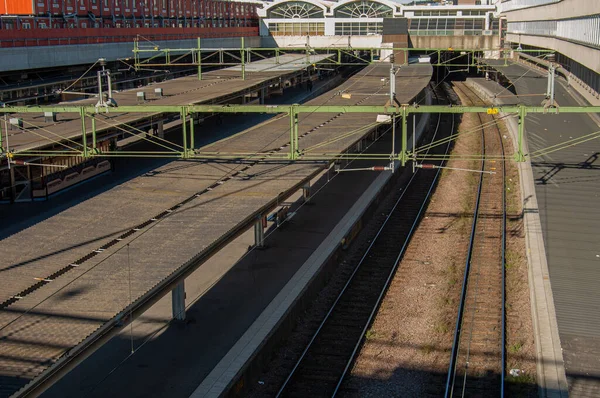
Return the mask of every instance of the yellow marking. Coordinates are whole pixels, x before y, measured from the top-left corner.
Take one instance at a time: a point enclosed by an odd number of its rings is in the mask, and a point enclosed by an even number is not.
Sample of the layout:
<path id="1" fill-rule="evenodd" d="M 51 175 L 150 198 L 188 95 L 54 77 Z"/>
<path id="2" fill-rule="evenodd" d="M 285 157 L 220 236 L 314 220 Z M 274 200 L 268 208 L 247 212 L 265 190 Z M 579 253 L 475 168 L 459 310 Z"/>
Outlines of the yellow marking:
<path id="1" fill-rule="evenodd" d="M 351 99 L 351 94 L 347 93 L 343 93 L 342 96 L 342 98 L 347 99 Z"/>
<path id="2" fill-rule="evenodd" d="M 487 110 L 487 114 L 492 115 L 498 114 L 499 112 L 498 108 L 488 108 Z"/>

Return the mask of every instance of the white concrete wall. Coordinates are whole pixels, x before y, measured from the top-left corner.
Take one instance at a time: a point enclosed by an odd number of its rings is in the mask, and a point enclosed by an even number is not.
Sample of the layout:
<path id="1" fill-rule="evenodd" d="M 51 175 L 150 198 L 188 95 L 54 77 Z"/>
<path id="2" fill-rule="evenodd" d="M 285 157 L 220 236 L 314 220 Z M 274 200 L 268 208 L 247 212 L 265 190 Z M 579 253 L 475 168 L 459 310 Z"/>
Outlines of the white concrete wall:
<path id="1" fill-rule="evenodd" d="M 597 14 L 600 14 L 600 0 L 563 0 L 561 2 L 515 10 L 507 12 L 503 12 L 509 22 L 530 21 L 546 21 L 580 17 Z M 591 47 L 575 44 L 568 41 L 550 37 L 528 35 L 523 33 L 517 34 L 507 33 L 507 40 L 511 42 L 517 43 L 555 50 L 593 70 L 600 74 L 600 50 Z"/>
<path id="2" fill-rule="evenodd" d="M 576 44 L 560 39 L 541 36 L 532 36 L 521 34 L 507 34 L 507 40 L 516 43 L 551 49 L 555 50 L 593 70 L 598 73 L 600 73 L 600 50 L 596 50 L 586 46 Z"/>
<path id="3" fill-rule="evenodd" d="M 525 21 L 546 20 L 563 19 L 589 15 L 600 14 L 600 1 L 596 0 L 564 0 L 558 3 L 508 11 L 503 13 L 509 22 L 516 21 Z"/>
<path id="4" fill-rule="evenodd" d="M 382 39 L 382 35 L 372 35 L 368 36 L 310 36 L 310 46 L 315 47 L 347 47 L 349 40 L 352 47 L 367 47 L 372 48 L 381 46 Z M 307 36 L 273 36 L 272 38 L 278 47 L 301 47 L 306 45 L 307 41 Z"/>
<path id="5" fill-rule="evenodd" d="M 110 61 L 132 57 L 133 43 L 112 43 L 108 44 L 46 46 L 36 47 L 4 48 L 0 50 L 0 70 L 4 71 L 23 70 L 94 63 L 99 58 L 105 58 Z M 240 47 L 240 38 L 202 39 L 202 48 L 215 48 Z M 155 42 L 162 48 L 196 48 L 197 40 L 190 40 L 161 41 Z M 244 39 L 246 47 L 261 47 L 261 37 L 249 37 Z"/>

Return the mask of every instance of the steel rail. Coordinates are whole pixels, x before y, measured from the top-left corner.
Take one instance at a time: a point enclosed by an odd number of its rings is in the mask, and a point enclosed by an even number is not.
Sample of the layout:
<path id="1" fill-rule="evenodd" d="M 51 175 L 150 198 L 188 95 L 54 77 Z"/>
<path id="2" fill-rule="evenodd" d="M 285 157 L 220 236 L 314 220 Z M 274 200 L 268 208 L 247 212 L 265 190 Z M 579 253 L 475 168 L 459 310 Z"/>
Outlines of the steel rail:
<path id="1" fill-rule="evenodd" d="M 416 177 L 414 173 L 400 196 L 385 219 L 382 225 L 379 229 L 339 294 L 330 308 L 298 360 L 281 387 L 277 393 L 276 397 L 281 397 L 284 393 L 296 371 L 299 367 L 336 307 L 338 303 L 347 290 L 361 266 L 370 253 L 385 227 L 404 197 L 408 187 L 412 184 Z M 421 215 L 426 205 L 440 173 L 439 168 L 422 203 L 415 220 L 411 227 L 407 237 L 398 255 L 385 283 L 369 316 L 367 321 L 364 326 L 359 339 L 356 343 L 343 371 L 339 378 L 332 394 L 332 397 L 336 395 L 351 364 L 361 344 L 366 331 L 378 309 L 382 299 L 397 268 L 399 261 L 403 255 L 407 246 L 418 223 Z M 439 129 L 441 118 L 441 114 L 439 116 L 433 139 L 435 139 Z"/>
<path id="2" fill-rule="evenodd" d="M 479 214 L 483 184 L 485 163 L 491 157 L 485 156 L 485 132 L 483 124 L 481 128 L 482 144 L 481 173 L 478 187 L 477 196 L 466 262 L 460 301 L 452 348 L 450 366 L 449 364 L 445 394 L 445 398 L 452 397 L 456 375 L 457 358 L 461 335 L 461 329 L 464 313 L 464 309 L 466 302 L 467 290 L 469 286 L 469 278 L 471 262 L 473 253 L 476 234 L 476 230 L 479 219 Z M 502 272 L 501 283 L 501 354 L 501 366 L 500 397 L 503 398 L 505 394 L 506 339 L 506 288 L 505 252 L 506 248 L 506 168 L 504 164 L 502 170 L 502 208 L 501 265 Z M 496 126 L 496 130 L 500 138 L 501 158 L 503 163 L 505 163 L 505 151 L 500 131 Z M 467 87 L 480 101 L 484 102 L 479 95 Z"/>
<path id="3" fill-rule="evenodd" d="M 476 233 L 476 229 L 479 212 L 484 173 L 481 173 L 479 180 L 475 206 L 467 256 L 465 263 L 465 267 L 461 295 L 455 328 L 450 361 L 445 389 L 445 398 L 450 398 L 453 390 L 456 369 L 456 364 L 461 332 L 461 326 L 463 318 L 469 277 L 470 267 Z M 485 136 L 481 128 L 482 133 L 481 152 L 485 155 Z M 483 172 L 485 165 L 485 159 L 482 157 L 480 169 Z"/>
<path id="4" fill-rule="evenodd" d="M 395 260 L 395 264 L 390 273 L 371 313 L 362 331 L 361 336 L 365 335 L 367 329 L 371 323 L 379 308 L 383 298 L 388 289 L 394 275 L 413 235 L 420 221 L 421 216 L 427 205 L 432 192 L 435 187 L 442 169 L 438 169 L 425 198 L 419 210 L 416 218 L 410 229 L 408 236 Z M 336 396 L 342 384 L 344 378 L 355 357 L 356 353 L 362 344 L 362 337 L 358 342 L 357 342 L 337 385 L 332 396 Z M 436 133 L 439 126 L 441 116 L 436 127 Z M 392 211 L 393 212 L 399 202 L 397 202 Z M 453 120 L 453 127 L 454 125 L 454 117 Z M 450 144 L 446 147 L 449 148 Z"/>

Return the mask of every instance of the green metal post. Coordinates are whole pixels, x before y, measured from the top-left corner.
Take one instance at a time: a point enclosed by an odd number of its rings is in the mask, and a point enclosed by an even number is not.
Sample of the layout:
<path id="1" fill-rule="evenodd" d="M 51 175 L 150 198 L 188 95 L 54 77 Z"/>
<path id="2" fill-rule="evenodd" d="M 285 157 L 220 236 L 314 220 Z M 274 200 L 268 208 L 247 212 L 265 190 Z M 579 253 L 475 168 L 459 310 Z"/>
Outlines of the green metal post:
<path id="1" fill-rule="evenodd" d="M 370 63 L 373 63 L 374 59 L 374 53 L 372 48 L 370 51 Z"/>
<path id="2" fill-rule="evenodd" d="M 337 57 L 337 63 L 340 64 L 341 62 L 341 51 L 339 48 L 337 51 L 338 55 L 337 53 L 338 56 Z"/>
<path id="3" fill-rule="evenodd" d="M 401 152 L 400 156 L 401 166 L 405 166 L 408 159 L 408 155 L 407 132 L 407 119 L 408 113 L 405 105 L 402 109 L 402 127 L 401 148 Z"/>
<path id="4" fill-rule="evenodd" d="M 80 109 L 80 113 L 82 129 L 82 137 L 83 153 L 83 157 L 86 158 L 88 157 L 87 136 L 86 132 L 85 113 L 85 109 L 86 108 L 82 107 Z"/>
<path id="5" fill-rule="evenodd" d="M 192 113 L 190 113 L 190 149 L 193 151 L 195 147 L 195 143 L 194 132 L 195 134 L 194 127 L 194 114 Z"/>
<path id="6" fill-rule="evenodd" d="M 183 108 L 180 113 L 180 117 L 182 122 L 182 138 L 183 154 L 183 158 L 187 158 L 188 156 L 187 135 L 187 126 L 186 122 L 187 112 L 187 108 Z"/>
<path id="7" fill-rule="evenodd" d="M 170 50 L 168 49 L 163 50 L 165 51 L 165 55 L 166 65 L 170 65 L 171 61 L 170 52 Z"/>
<path id="8" fill-rule="evenodd" d="M 276 49 L 275 52 L 276 64 L 279 64 L 280 63 L 279 58 L 279 53 L 280 53 L 278 49 Z"/>
<path id="9" fill-rule="evenodd" d="M 245 58 L 244 41 L 244 37 L 241 37 L 241 65 L 242 75 L 242 79 L 245 80 Z"/>
<path id="10" fill-rule="evenodd" d="M 202 81 L 202 76 L 201 61 L 202 63 L 201 54 L 201 39 L 199 36 L 197 39 L 198 55 L 197 53 L 198 69 L 198 80 Z"/>
<path id="11" fill-rule="evenodd" d="M 96 127 L 96 123 L 95 116 L 93 115 L 91 115 L 92 133 L 92 147 L 95 154 L 97 150 L 97 146 Z"/>
<path id="12" fill-rule="evenodd" d="M 527 114 L 527 110 L 524 105 L 520 105 L 519 108 L 518 131 L 518 149 L 514 159 L 518 162 L 525 162 L 525 157 L 523 151 L 523 139 L 524 135 L 525 119 Z"/>

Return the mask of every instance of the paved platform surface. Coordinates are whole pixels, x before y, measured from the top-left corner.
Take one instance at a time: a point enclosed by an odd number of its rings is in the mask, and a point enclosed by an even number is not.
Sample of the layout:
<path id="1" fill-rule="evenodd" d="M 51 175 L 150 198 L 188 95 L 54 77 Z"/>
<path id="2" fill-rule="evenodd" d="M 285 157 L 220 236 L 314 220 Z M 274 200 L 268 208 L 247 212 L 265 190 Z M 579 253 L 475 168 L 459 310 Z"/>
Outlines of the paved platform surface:
<path id="1" fill-rule="evenodd" d="M 137 92 L 145 92 L 147 100 L 146 104 L 157 105 L 182 105 L 222 103 L 245 92 L 251 92 L 269 82 L 279 82 L 279 78 L 295 74 L 307 67 L 307 59 L 305 55 L 287 54 L 279 57 L 279 64 L 273 59 L 266 59 L 253 62 L 246 66 L 246 79 L 241 79 L 241 67 L 234 67 L 203 73 L 201 82 L 195 75 L 154 84 L 142 88 L 123 91 L 113 94 L 114 98 L 119 105 L 137 105 Z M 79 115 L 66 113 L 57 114 L 57 123 L 45 122 L 44 115 L 29 114 L 12 114 L 11 118 L 23 118 L 23 130 L 9 130 L 9 144 L 13 152 L 42 148 L 52 145 L 54 141 L 63 142 L 62 149 L 81 150 L 80 141 L 82 127 Z M 116 125 L 130 124 L 141 119 L 150 118 L 150 114 L 137 114 L 133 113 L 123 114 L 115 113 L 108 115 L 98 114 L 96 128 L 98 133 L 111 128 Z M 64 103 L 71 106 L 92 105 L 97 102 L 97 98 Z M 310 63 L 317 63 L 328 57 L 328 55 L 310 55 Z M 163 97 L 155 98 L 154 88 L 163 88 Z M 91 135 L 92 121 L 87 119 L 86 128 Z"/>
<path id="2" fill-rule="evenodd" d="M 0 250 L 5 260 L 1 268 L 0 301 L 4 303 L 0 312 L 0 361 L 2 393 L 20 387 L 53 364 L 92 333 L 149 290 L 228 231 L 253 220 L 253 214 L 270 204 L 281 192 L 293 191 L 320 172 L 320 166 L 311 164 L 255 165 L 234 165 L 180 161 L 171 163 L 112 189 L 1 241 Z M 428 83 L 431 69 L 428 65 L 406 66 L 397 82 L 396 92 L 401 93 L 399 101 L 409 101 Z M 358 74 L 346 84 L 364 84 L 371 81 L 368 93 L 381 89 L 386 92 L 379 77 L 389 70 L 387 65 L 373 65 L 371 74 Z M 256 152 L 265 149 L 265 142 L 278 141 L 272 131 L 260 129 L 246 144 L 245 149 Z M 340 131 L 339 124 L 343 118 L 339 116 L 317 131 L 325 141 Z M 329 150 L 340 152 L 359 137 L 355 136 L 329 144 Z M 365 120 L 350 119 L 344 126 L 347 131 L 365 124 Z M 371 96 L 367 103 L 385 103 L 385 96 Z M 39 282 L 36 278 L 51 281 L 30 292 L 26 291 Z M 241 133 L 236 139 L 249 136 Z M 52 274 L 65 271 L 60 277 Z"/>
<path id="3" fill-rule="evenodd" d="M 597 230 L 600 220 L 600 139 L 596 139 L 565 149 L 531 160 L 552 289 L 570 394 L 574 397 L 600 397 L 600 280 L 600 235 Z M 568 114 L 552 115 L 527 115 L 526 127 L 529 150 L 534 151 L 594 132 L 600 131 L 600 127 L 588 115 Z M 514 82 L 520 103 L 539 105 L 543 97 L 528 96 L 532 94 L 543 94 L 546 90 L 546 77 L 537 71 L 516 64 L 499 70 Z M 568 106 L 581 105 L 562 84 L 556 84 L 556 99 L 559 105 Z"/>

